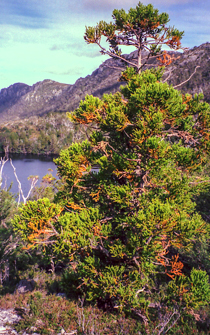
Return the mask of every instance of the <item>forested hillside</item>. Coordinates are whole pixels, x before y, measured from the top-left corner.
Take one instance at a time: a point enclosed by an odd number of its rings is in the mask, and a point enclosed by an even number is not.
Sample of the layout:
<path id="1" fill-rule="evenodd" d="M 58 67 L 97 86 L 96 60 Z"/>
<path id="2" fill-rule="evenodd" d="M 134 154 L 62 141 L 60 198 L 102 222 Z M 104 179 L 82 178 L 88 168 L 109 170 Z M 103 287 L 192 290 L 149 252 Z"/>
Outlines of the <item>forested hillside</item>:
<path id="1" fill-rule="evenodd" d="M 60 150 L 66 148 L 74 141 L 80 141 L 86 137 L 81 128 L 70 121 L 67 117 L 65 112 L 60 113 L 49 113 L 43 117 L 39 116 L 34 116 L 14 122 L 8 123 L 4 126 L 0 127 L 0 153 L 23 153 L 25 154 L 30 153 L 44 155 L 59 154 Z"/>

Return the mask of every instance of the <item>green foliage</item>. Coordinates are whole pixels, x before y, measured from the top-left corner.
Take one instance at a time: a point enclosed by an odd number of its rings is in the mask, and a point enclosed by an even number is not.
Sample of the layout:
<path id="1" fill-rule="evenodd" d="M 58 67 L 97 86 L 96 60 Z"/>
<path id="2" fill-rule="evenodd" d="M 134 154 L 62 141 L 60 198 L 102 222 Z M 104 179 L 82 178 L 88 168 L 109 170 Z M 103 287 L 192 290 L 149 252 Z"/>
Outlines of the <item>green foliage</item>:
<path id="1" fill-rule="evenodd" d="M 1 189 L 0 192 L 0 216 L 1 220 L 0 225 L 0 290 L 1 294 L 5 294 L 7 292 L 12 292 L 15 290 L 15 286 L 25 271 L 36 264 L 38 266 L 46 267 L 49 266 L 49 261 L 42 256 L 41 253 L 29 252 L 26 253 L 23 249 L 24 245 L 17 230 L 15 231 L 11 221 L 18 210 L 18 207 L 14 197 L 9 190 Z"/>
<path id="2" fill-rule="evenodd" d="M 172 49 L 177 50 L 181 49 L 181 44 L 180 40 L 182 39 L 184 33 L 173 27 L 166 27 L 166 25 L 169 21 L 169 17 L 167 13 L 161 13 L 150 4 L 145 6 L 143 3 L 139 2 L 136 8 L 130 8 L 127 14 L 124 9 L 119 10 L 114 9 L 112 17 L 113 18 L 113 22 L 108 23 L 104 21 L 100 21 L 95 27 L 86 27 L 84 39 L 89 44 L 96 43 L 100 48 L 101 54 L 106 54 L 112 57 L 121 59 L 137 69 L 138 73 L 145 64 L 146 64 L 150 56 L 158 57 L 163 54 L 163 58 L 158 58 L 162 64 L 168 65 L 173 60 L 171 56 L 165 52 L 162 52 L 161 49 L 164 44 Z M 136 63 L 123 57 L 121 49 L 118 47 L 122 45 L 133 46 L 138 50 L 138 59 Z M 101 40 L 104 35 L 108 44 L 108 48 L 104 48 L 104 44 L 101 44 Z M 147 51 L 148 55 L 143 54 L 143 51 Z"/>
<path id="3" fill-rule="evenodd" d="M 178 317 L 188 310 L 196 309 L 209 303 L 209 286 L 207 272 L 185 265 L 185 254 L 192 251 L 196 243 L 202 243 L 209 239 L 209 225 L 196 210 L 195 197 L 201 192 L 206 181 L 202 175 L 209 153 L 209 105 L 201 101 L 201 97 L 184 96 L 172 87 L 161 81 L 162 69 L 146 71 L 140 75 L 130 68 L 122 74 L 128 81 L 127 86 L 121 88 L 121 93 L 105 95 L 102 100 L 88 96 L 71 117 L 75 122 L 88 125 L 91 134 L 89 139 L 81 143 L 74 143 L 67 149 L 62 151 L 56 161 L 62 184 L 55 198 L 56 204 L 51 203 L 46 199 L 30 202 L 21 208 L 19 216 L 15 217 L 14 224 L 29 245 L 43 243 L 45 250 L 50 248 L 57 259 L 69 260 L 69 270 L 65 272 L 62 282 L 66 292 L 74 288 L 77 294 L 85 294 L 88 300 L 108 305 L 119 310 L 134 311 L 147 323 L 152 320 L 155 306 L 164 306 L 162 310 L 169 318 L 173 310 Z M 92 168 L 98 164 L 100 168 L 99 173 L 93 173 Z"/>
<path id="4" fill-rule="evenodd" d="M 54 258 L 68 262 L 68 268 L 63 275 L 61 286 L 69 295 L 72 290 L 89 300 L 116 310 L 134 314 L 144 321 L 145 332 L 161 334 L 169 331 L 174 334 L 173 327 L 180 317 L 187 318 L 200 308 L 209 304 L 210 292 L 209 280 L 205 266 L 199 269 L 199 261 L 189 262 L 186 255 L 192 255 L 197 244 L 208 244 L 210 228 L 208 221 L 199 208 L 199 198 L 209 185 L 209 181 L 203 174 L 209 159 L 210 133 L 210 106 L 202 101 L 202 95 L 183 95 L 168 84 L 161 82 L 163 69 L 152 69 L 139 74 L 142 65 L 140 53 L 137 69 L 129 68 L 122 74 L 122 79 L 128 84 L 115 94 L 105 94 L 102 99 L 87 95 L 70 117 L 71 121 L 85 127 L 88 139 L 82 142 L 72 144 L 68 149 L 62 150 L 59 157 L 55 160 L 62 183 L 53 203 L 46 198 L 29 202 L 21 208 L 13 221 L 13 225 L 30 247 L 42 245 L 45 251 L 52 254 Z M 148 37 L 155 41 L 149 52 L 153 55 L 157 55 L 160 41 L 164 42 L 173 49 L 179 49 L 183 33 L 174 28 L 165 28 L 169 18 L 166 13 L 160 14 L 151 5 L 145 6 L 139 3 L 135 9 L 130 9 L 127 15 L 123 10 L 113 12 L 114 23 L 99 22 L 96 28 L 90 27 L 86 28 L 85 40 L 89 43 L 96 43 L 100 46 L 101 37 L 105 35 L 110 48 L 108 53 L 103 47 L 101 52 L 121 58 L 118 47 L 124 39 L 126 45 L 130 43 L 134 35 L 140 41 L 135 45 L 140 52 L 147 47 Z M 93 166 L 99 166 L 99 173 L 94 173 Z M 165 52 L 162 63 L 167 63 L 167 56 Z M 203 198 L 201 203 L 205 207 Z"/>
<path id="5" fill-rule="evenodd" d="M 17 205 L 13 196 L 8 190 L 2 189 L 0 191 L 0 286 L 9 281 L 11 274 L 10 268 L 11 264 L 15 257 L 16 238 L 13 233 L 13 228 L 10 221 L 12 217 L 17 209 Z"/>
<path id="6" fill-rule="evenodd" d="M 14 227 L 21 235 L 23 240 L 29 243 L 33 243 L 28 247 L 32 247 L 36 246 L 37 241 L 43 240 L 43 243 L 48 237 L 48 235 L 53 236 L 56 232 L 53 227 L 53 222 L 56 221 L 62 210 L 62 207 L 58 204 L 54 204 L 50 202 L 48 198 L 43 198 L 36 201 L 29 201 L 24 205 L 18 209 L 20 215 L 15 215 L 12 221 Z"/>
<path id="7" fill-rule="evenodd" d="M 6 190 L 7 189 L 0 189 L 0 223 L 1 225 L 9 222 L 14 213 L 17 208 L 17 207 L 14 196 L 10 193 L 10 189 Z"/>
<path id="8" fill-rule="evenodd" d="M 190 277 L 185 277 L 187 276 L 176 278 L 176 281 L 171 281 L 168 286 L 168 293 L 172 300 L 176 297 L 180 298 L 179 299 L 179 305 L 188 310 L 192 308 L 197 309 L 202 306 L 208 305 L 210 300 L 210 292 L 209 277 L 205 271 L 199 270 L 193 268 L 190 273 Z"/>

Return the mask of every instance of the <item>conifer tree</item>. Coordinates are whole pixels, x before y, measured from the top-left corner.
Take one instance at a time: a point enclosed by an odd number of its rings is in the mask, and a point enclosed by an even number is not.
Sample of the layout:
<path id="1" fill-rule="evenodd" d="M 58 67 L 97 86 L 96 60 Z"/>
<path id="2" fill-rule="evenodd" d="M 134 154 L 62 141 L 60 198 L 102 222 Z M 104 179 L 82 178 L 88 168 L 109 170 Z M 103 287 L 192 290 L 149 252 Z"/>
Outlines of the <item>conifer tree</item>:
<path id="1" fill-rule="evenodd" d="M 68 149 L 61 151 L 60 156 L 56 161 L 58 171 L 63 183 L 57 198 L 58 205 L 51 204 L 45 199 L 27 203 L 21 210 L 20 215 L 15 217 L 14 224 L 31 247 L 42 244 L 53 249 L 58 259 L 68 259 L 72 265 L 68 276 L 69 285 L 76 285 L 78 293 L 86 293 L 86 299 L 109 303 L 112 307 L 126 309 L 134 312 L 142 318 L 147 326 L 151 310 L 157 308 L 165 313 L 169 311 L 175 313 L 171 321 L 183 314 L 208 303 L 210 298 L 210 289 L 206 272 L 192 267 L 185 267 L 183 252 L 191 249 L 195 241 L 207 239 L 209 235 L 209 226 L 196 211 L 193 195 L 201 183 L 208 183 L 204 177 L 198 178 L 209 152 L 210 109 L 208 104 L 200 101 L 202 96 L 183 95 L 166 83 L 161 82 L 162 69 L 147 70 L 139 75 L 131 67 L 122 74 L 127 83 L 118 93 L 106 95 L 101 99 L 88 95 L 71 116 L 72 121 L 95 128 L 89 139 L 81 143 L 74 143 Z M 100 165 L 99 173 L 91 172 L 94 165 Z"/>
<path id="2" fill-rule="evenodd" d="M 127 14 L 124 9 L 119 10 L 115 9 L 113 12 L 113 22 L 108 23 L 104 21 L 100 21 L 95 27 L 86 27 L 84 39 L 89 44 L 95 44 L 99 46 L 101 54 L 106 54 L 112 57 L 121 59 L 133 67 L 137 69 L 137 72 L 140 72 L 142 67 L 145 65 L 150 57 L 158 58 L 161 63 L 168 66 L 172 61 L 173 57 L 165 51 L 161 51 L 163 46 L 168 47 L 173 50 L 178 50 L 182 49 L 181 42 L 184 32 L 172 27 L 166 26 L 169 21 L 169 15 L 166 13 L 161 13 L 150 4 L 148 5 L 143 5 L 143 3 L 139 2 L 136 8 L 130 8 Z M 129 60 L 123 56 L 120 47 L 122 46 L 131 46 L 137 49 L 137 61 L 129 59 Z M 108 48 L 104 47 L 103 38 L 104 36 L 108 44 Z"/>
<path id="3" fill-rule="evenodd" d="M 193 196 L 199 194 L 199 189 L 209 184 L 209 180 L 201 173 L 209 156 L 210 142 L 210 106 L 202 100 L 202 94 L 192 96 L 188 94 L 184 95 L 166 83 L 161 82 L 163 68 L 147 70 L 141 73 L 130 67 L 122 75 L 122 79 L 128 84 L 115 94 L 105 94 L 102 99 L 89 95 L 69 117 L 77 124 L 84 125 L 91 130 L 88 140 L 78 143 L 73 143 L 67 150 L 62 150 L 56 162 L 62 185 L 53 204 L 47 198 L 25 204 L 12 222 L 28 243 L 29 248 L 40 244 L 54 252 L 58 259 L 69 260 L 69 269 L 63 277 L 64 288 L 68 291 L 74 287 L 78 294 L 84 294 L 88 300 L 108 305 L 119 310 L 124 309 L 139 316 L 143 322 L 148 333 L 150 320 L 161 320 L 153 329 L 154 334 L 166 333 L 177 321 L 180 316 L 186 315 L 210 302 L 210 287 L 207 271 L 199 269 L 196 262 L 186 265 L 184 254 L 192 249 L 195 242 L 209 239 L 210 226 L 197 211 Z M 100 166 L 98 174 L 92 170 L 95 165 Z M 161 21 L 164 27 L 166 21 Z M 142 6 L 140 2 L 137 8 Z M 146 9 L 154 9 L 150 6 Z"/>

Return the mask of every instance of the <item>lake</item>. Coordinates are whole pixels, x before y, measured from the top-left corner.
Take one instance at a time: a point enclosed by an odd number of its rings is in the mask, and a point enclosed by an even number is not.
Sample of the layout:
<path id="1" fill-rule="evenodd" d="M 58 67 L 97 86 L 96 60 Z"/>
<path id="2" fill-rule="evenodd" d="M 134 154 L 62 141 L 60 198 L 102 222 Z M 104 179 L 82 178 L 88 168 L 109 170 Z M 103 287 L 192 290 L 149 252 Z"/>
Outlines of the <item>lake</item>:
<path id="1" fill-rule="evenodd" d="M 13 164 L 16 169 L 16 173 L 21 183 L 24 196 L 26 196 L 30 188 L 31 183 L 27 178 L 32 175 L 39 175 L 39 180 L 36 185 L 40 184 L 42 177 L 48 173 L 51 173 L 55 177 L 57 177 L 57 172 L 55 163 L 53 161 L 53 157 L 51 156 L 47 157 L 43 156 L 33 155 L 13 154 L 15 155 L 10 155 Z M 11 193 L 18 194 L 18 184 L 14 175 L 14 171 L 9 160 L 4 166 L 3 170 L 2 189 L 4 186 L 8 187 L 12 183 Z M 49 172 L 48 169 L 53 169 Z"/>

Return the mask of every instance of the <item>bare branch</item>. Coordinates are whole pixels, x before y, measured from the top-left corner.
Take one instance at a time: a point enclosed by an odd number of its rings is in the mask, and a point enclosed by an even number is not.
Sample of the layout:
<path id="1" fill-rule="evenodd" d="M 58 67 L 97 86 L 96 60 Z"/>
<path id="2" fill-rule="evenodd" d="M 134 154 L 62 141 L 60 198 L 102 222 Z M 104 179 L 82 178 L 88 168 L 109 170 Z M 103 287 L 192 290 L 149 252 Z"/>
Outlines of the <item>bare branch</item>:
<path id="1" fill-rule="evenodd" d="M 176 310 L 168 316 L 166 314 L 163 319 L 163 321 L 154 329 L 158 331 L 157 335 L 159 335 L 164 332 L 165 335 L 174 325 L 178 320 L 180 316 L 180 313 Z M 171 320 L 175 315 L 177 316 L 173 322 L 171 324 L 166 330 L 164 330 L 167 325 L 168 325 Z M 157 329 L 160 328 L 160 330 Z"/>
<path id="2" fill-rule="evenodd" d="M 137 298 L 139 293 L 144 291 L 145 289 L 145 287 L 144 287 L 141 289 L 137 290 L 136 295 L 135 293 L 135 298 Z"/>
<path id="3" fill-rule="evenodd" d="M 146 245 L 148 245 L 152 239 L 153 236 L 150 236 L 146 242 Z"/>
<path id="4" fill-rule="evenodd" d="M 106 49 L 101 46 L 99 42 L 96 42 L 96 44 L 100 47 L 101 51 L 102 54 L 106 54 L 110 56 L 111 57 L 121 59 L 122 61 L 126 61 L 126 63 L 127 63 L 135 67 L 136 67 L 136 64 L 127 60 L 125 60 L 125 58 L 121 56 L 111 52 L 112 51 L 107 51 Z"/>
<path id="5" fill-rule="evenodd" d="M 115 217 L 111 216 L 113 217 L 107 217 L 101 220 L 100 219 L 100 223 L 103 223 L 113 219 Z"/>
<path id="6" fill-rule="evenodd" d="M 189 184 L 193 185 L 197 185 L 203 183 L 210 183 L 210 180 L 204 180 L 200 181 L 197 182 L 195 181 L 193 182 L 189 182 Z"/>
<path id="7" fill-rule="evenodd" d="M 194 71 L 190 76 L 188 79 L 181 83 L 173 87 L 174 88 L 176 88 L 183 85 L 184 84 L 189 81 L 196 72 L 197 68 L 201 67 L 200 66 L 196 66 L 195 70 Z"/>
<path id="8" fill-rule="evenodd" d="M 8 157 L 5 161 L 5 156 L 3 159 L 1 156 L 0 167 L 0 188 L 2 185 L 2 175 L 4 166 L 8 160 Z"/>
<path id="9" fill-rule="evenodd" d="M 166 78 L 166 79 L 161 82 L 163 83 L 167 82 L 167 81 L 171 76 L 173 71 L 172 68 L 169 72 L 169 74 Z"/>
<path id="10" fill-rule="evenodd" d="M 29 197 L 38 180 L 38 177 L 37 176 L 32 178 L 31 185 L 30 189 L 26 197 L 24 196 L 21 183 L 16 173 L 16 169 L 13 164 L 12 161 L 12 159 L 10 159 L 10 163 L 13 168 L 14 174 L 18 184 L 19 193 L 18 202 L 18 206 L 20 203 L 21 197 L 22 195 L 23 203 L 26 204 L 27 200 Z"/>
<path id="11" fill-rule="evenodd" d="M 140 310 L 135 310 L 137 309 L 132 308 L 132 310 L 136 316 L 139 316 L 143 321 L 145 325 L 147 325 L 149 320 L 148 319 L 145 315 L 142 314 Z"/>

